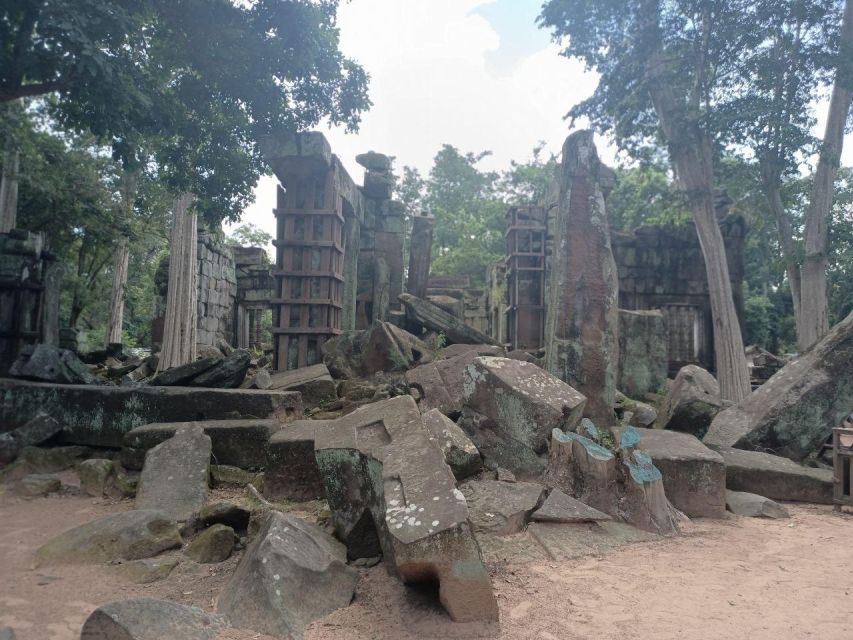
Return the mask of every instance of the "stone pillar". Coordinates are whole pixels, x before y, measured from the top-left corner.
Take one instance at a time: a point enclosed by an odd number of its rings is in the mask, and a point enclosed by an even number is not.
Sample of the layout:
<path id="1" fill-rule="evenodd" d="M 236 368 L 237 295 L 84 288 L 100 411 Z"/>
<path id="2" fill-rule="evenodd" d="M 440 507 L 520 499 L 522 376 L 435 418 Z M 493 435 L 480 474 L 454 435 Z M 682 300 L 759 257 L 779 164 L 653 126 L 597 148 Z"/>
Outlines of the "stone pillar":
<path id="1" fill-rule="evenodd" d="M 355 325 L 360 330 L 377 320 L 388 320 L 391 312 L 400 310 L 399 296 L 403 287 L 403 230 L 404 209 L 401 203 L 391 200 L 395 183 L 392 167 L 393 158 L 372 151 L 358 156 L 355 160 L 365 168 L 364 185 L 361 189 L 364 199 L 364 217 L 360 233 Z"/>
<path id="2" fill-rule="evenodd" d="M 344 258 L 344 269 L 345 279 L 343 293 L 343 302 L 342 329 L 346 331 L 356 330 L 356 315 L 361 243 L 361 231 L 362 225 L 356 216 L 350 216 L 346 218 L 343 230 L 344 246 L 345 253 Z"/>
<path id="3" fill-rule="evenodd" d="M 407 280 L 407 292 L 422 299 L 426 298 L 431 262 L 431 252 L 433 239 L 434 217 L 425 214 L 412 218 L 412 229 L 410 238 L 409 265 Z"/>
<path id="4" fill-rule="evenodd" d="M 609 428 L 615 421 L 612 409 L 615 397 L 618 362 L 618 277 L 611 248 L 605 201 L 605 195 L 614 183 L 614 173 L 599 161 L 591 131 L 580 131 L 568 136 L 563 147 L 558 207 L 555 218 L 554 241 L 545 334 L 546 346 L 546 368 L 587 397 L 587 413 L 600 428 Z"/>
<path id="5" fill-rule="evenodd" d="M 47 345 L 60 347 L 60 295 L 63 276 L 63 265 L 55 259 L 45 263 L 44 291 L 43 312 L 42 342 Z"/>

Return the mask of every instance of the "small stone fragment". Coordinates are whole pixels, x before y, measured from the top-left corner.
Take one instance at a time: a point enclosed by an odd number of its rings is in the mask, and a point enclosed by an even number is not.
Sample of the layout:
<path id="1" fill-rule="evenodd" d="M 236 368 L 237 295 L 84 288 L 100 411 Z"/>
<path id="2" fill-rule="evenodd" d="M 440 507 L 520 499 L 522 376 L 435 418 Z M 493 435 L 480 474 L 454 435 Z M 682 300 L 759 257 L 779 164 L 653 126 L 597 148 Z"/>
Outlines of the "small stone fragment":
<path id="1" fill-rule="evenodd" d="M 113 571 L 134 584 L 147 584 L 166 579 L 180 562 L 178 558 L 167 558 L 159 557 L 157 558 L 149 558 L 123 563 L 115 566 Z"/>
<path id="2" fill-rule="evenodd" d="M 40 497 L 45 496 L 50 493 L 55 493 L 61 489 L 61 481 L 56 476 L 41 474 L 31 474 L 14 483 L 11 488 L 13 493 L 22 497 Z"/>
<path id="3" fill-rule="evenodd" d="M 199 534 L 190 542 L 185 550 L 185 554 L 198 563 L 205 564 L 222 562 L 231 556 L 235 543 L 235 534 L 232 528 L 223 524 L 214 524 Z"/>
<path id="4" fill-rule="evenodd" d="M 726 506 L 728 510 L 737 515 L 748 517 L 763 517 L 775 519 L 781 519 L 790 517 L 787 510 L 781 505 L 765 497 L 751 493 L 726 490 Z"/>
<path id="5" fill-rule="evenodd" d="M 64 532 L 38 549 L 35 554 L 37 566 L 98 563 L 125 560 L 135 560 L 154 556 L 166 550 L 181 546 L 182 541 L 175 522 L 160 511 L 149 510 L 134 510 L 107 515 Z"/>
<path id="6" fill-rule="evenodd" d="M 462 484 L 459 488 L 467 501 L 471 523 L 475 531 L 487 532 L 499 535 L 509 535 L 523 530 L 531 514 L 539 505 L 544 489 L 541 485 L 525 482 L 510 483 L 498 481 L 486 480 L 478 481 L 474 480 Z"/>
<path id="7" fill-rule="evenodd" d="M 100 607 L 90 614 L 84 623 L 81 631 L 80 640 L 213 640 L 229 625 L 224 616 L 209 613 L 197 608 L 168 601 L 151 598 L 140 598 L 115 602 Z"/>
<path id="8" fill-rule="evenodd" d="M 611 520 L 610 516 L 579 501 L 567 495 L 558 489 L 553 489 L 543 503 L 541 507 L 532 514 L 531 520 L 538 522 L 568 523 L 589 522 Z"/>
<path id="9" fill-rule="evenodd" d="M 80 462 L 75 466 L 75 470 L 80 480 L 82 490 L 89 495 L 95 497 L 102 497 L 106 491 L 110 480 L 114 473 L 114 466 L 113 461 L 105 459 L 91 459 Z"/>

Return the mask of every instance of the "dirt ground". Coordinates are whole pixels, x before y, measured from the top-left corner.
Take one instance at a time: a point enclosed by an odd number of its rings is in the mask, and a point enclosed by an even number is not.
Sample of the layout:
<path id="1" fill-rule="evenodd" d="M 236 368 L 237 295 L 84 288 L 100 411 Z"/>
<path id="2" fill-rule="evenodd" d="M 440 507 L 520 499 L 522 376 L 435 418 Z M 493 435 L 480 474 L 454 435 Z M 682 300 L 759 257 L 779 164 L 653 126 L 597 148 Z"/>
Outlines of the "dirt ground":
<path id="1" fill-rule="evenodd" d="M 433 592 L 402 587 L 380 567 L 364 570 L 354 604 L 315 623 L 305 632 L 308 640 L 366 640 L 477 637 L 549 640 L 592 639 L 793 639 L 850 640 L 853 628 L 853 514 L 834 514 L 829 506 L 789 505 L 791 520 L 774 521 L 731 517 L 725 521 L 695 521 L 683 537 L 623 547 L 603 557 L 587 557 L 571 561 L 492 567 L 492 577 L 502 614 L 499 630 L 452 624 L 438 606 Z M 215 598 L 239 558 L 217 565 L 199 565 L 185 560 L 166 580 L 148 585 L 132 585 L 106 566 L 31 569 L 32 552 L 59 532 L 110 512 L 133 507 L 130 501 L 119 503 L 76 496 L 65 496 L 23 500 L 0 494 L 0 625 L 12 625 L 20 640 L 78 640 L 81 624 L 93 609 L 106 602 L 140 596 L 165 598 L 213 610 Z M 220 640 L 267 640 L 264 635 L 230 630 Z"/>

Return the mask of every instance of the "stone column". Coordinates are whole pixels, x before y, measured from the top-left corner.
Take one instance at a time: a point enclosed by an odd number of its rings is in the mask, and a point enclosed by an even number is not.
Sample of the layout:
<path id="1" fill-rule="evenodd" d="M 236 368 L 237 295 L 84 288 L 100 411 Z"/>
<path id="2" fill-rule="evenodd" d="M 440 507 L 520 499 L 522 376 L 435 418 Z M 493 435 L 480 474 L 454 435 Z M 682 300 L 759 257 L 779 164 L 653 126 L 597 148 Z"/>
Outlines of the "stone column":
<path id="1" fill-rule="evenodd" d="M 412 229 L 410 238 L 409 261 L 409 266 L 407 284 L 407 292 L 417 297 L 424 299 L 426 295 L 431 263 L 431 251 L 433 239 L 434 217 L 425 214 L 412 218 Z"/>
<path id="2" fill-rule="evenodd" d="M 44 271 L 44 291 L 42 325 L 42 340 L 44 344 L 58 347 L 60 343 L 60 295 L 63 276 L 63 265 L 56 259 L 45 262 Z"/>
<path id="3" fill-rule="evenodd" d="M 587 413 L 600 428 L 608 428 L 616 421 L 613 412 L 618 364 L 618 277 L 611 248 L 605 201 L 605 196 L 614 182 L 613 172 L 599 161 L 591 131 L 580 131 L 568 136 L 563 147 L 558 207 L 555 218 L 554 241 L 545 334 L 546 346 L 546 368 L 587 397 Z"/>

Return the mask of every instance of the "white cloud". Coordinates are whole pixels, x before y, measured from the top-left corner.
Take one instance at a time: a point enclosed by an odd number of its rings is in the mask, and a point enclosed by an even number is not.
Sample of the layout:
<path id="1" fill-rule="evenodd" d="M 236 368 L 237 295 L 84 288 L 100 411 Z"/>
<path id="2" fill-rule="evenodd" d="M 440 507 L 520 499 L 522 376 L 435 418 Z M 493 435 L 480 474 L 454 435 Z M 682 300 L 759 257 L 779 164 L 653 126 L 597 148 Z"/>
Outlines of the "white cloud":
<path id="1" fill-rule="evenodd" d="M 371 75 L 370 91 L 373 107 L 365 114 L 358 134 L 346 134 L 343 129 L 324 129 L 333 149 L 357 183 L 361 183 L 362 171 L 353 158 L 368 149 L 396 156 L 396 168 L 409 164 L 428 174 L 434 156 L 444 142 L 466 151 L 493 151 L 481 164 L 486 169 L 505 169 L 511 160 L 525 160 L 539 141 L 545 141 L 547 151 L 558 153 L 569 128 L 562 116 L 574 105 L 591 94 L 596 84 L 595 74 L 584 71 L 581 63 L 561 57 L 554 43 L 519 59 L 493 55 L 501 43 L 499 34 L 484 16 L 472 12 L 495 0 L 353 0 L 340 6 L 341 47 L 347 55 L 359 61 Z M 244 212 L 243 219 L 274 234 L 275 178 L 263 178 L 256 189 L 257 201 Z M 613 165 L 616 151 L 600 138 L 599 149 L 604 160 Z M 524 19 L 511 31 L 530 38 L 535 26 Z M 845 164 L 853 164 L 853 136 L 848 136 L 844 157 Z M 822 125 L 825 106 L 820 105 L 817 112 Z"/>
<path id="2" fill-rule="evenodd" d="M 446 142 L 466 151 L 491 150 L 493 155 L 483 161 L 483 168 L 498 169 L 508 167 L 510 160 L 525 160 L 539 141 L 546 141 L 548 151 L 558 152 L 569 128 L 563 116 L 573 104 L 589 95 L 595 87 L 595 75 L 584 72 L 580 63 L 560 57 L 558 47 L 551 45 L 498 69 L 488 56 L 500 46 L 500 36 L 484 17 L 471 11 L 490 2 L 480 0 L 357 0 L 341 6 L 339 17 L 343 52 L 359 61 L 371 75 L 370 91 L 373 107 L 365 114 L 358 134 L 347 134 L 341 129 L 325 130 L 333 149 L 357 183 L 361 181 L 362 169 L 353 161 L 356 155 L 370 149 L 395 156 L 397 168 L 412 165 L 426 175 L 437 151 Z M 244 213 L 243 219 L 274 233 L 275 179 L 266 177 L 257 185 L 257 202 Z M 518 29 L 536 29 L 533 24 L 519 24 Z"/>

